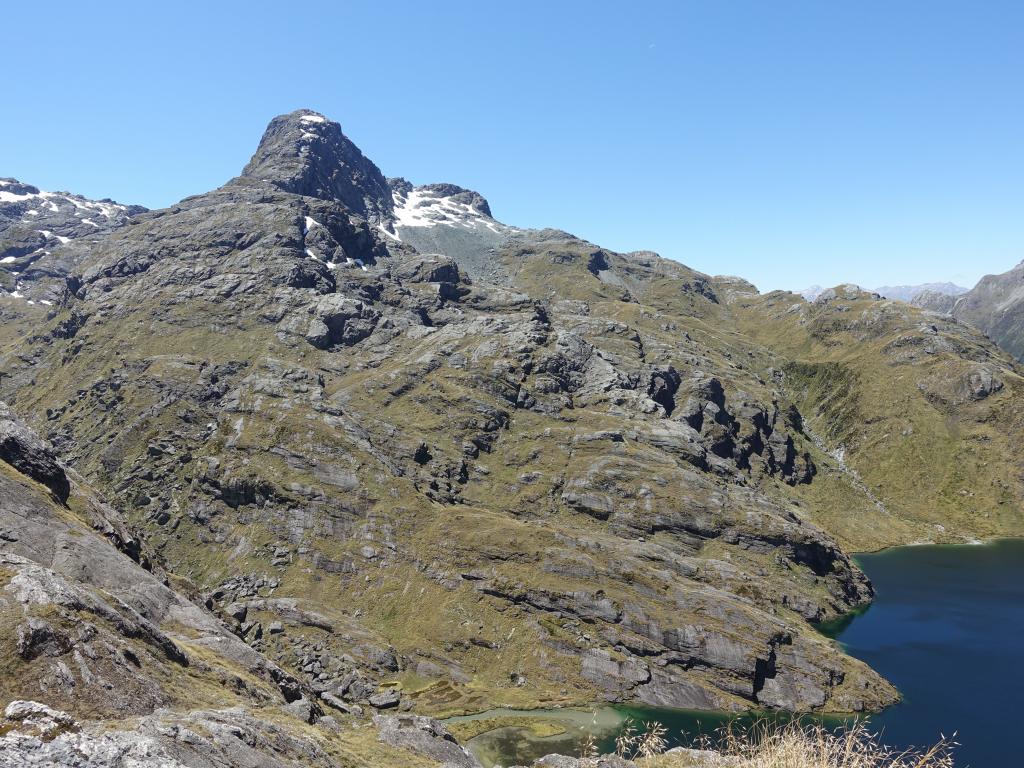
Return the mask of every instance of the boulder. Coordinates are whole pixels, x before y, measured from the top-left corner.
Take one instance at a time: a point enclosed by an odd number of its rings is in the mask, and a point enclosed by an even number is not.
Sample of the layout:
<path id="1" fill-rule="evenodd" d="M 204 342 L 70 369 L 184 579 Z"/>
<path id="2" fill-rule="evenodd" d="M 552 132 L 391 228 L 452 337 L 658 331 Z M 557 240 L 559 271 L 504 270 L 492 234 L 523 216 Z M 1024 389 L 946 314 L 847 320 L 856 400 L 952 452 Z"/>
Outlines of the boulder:
<path id="1" fill-rule="evenodd" d="M 11 465 L 14 469 L 49 488 L 60 502 L 66 502 L 70 492 L 70 484 L 64 469 L 57 460 L 52 447 L 40 438 L 21 421 L 5 403 L 0 402 L 0 459 Z"/>
<path id="2" fill-rule="evenodd" d="M 4 716 L 8 729 L 17 730 L 22 733 L 34 735 L 43 739 L 51 739 L 58 733 L 62 731 L 75 731 L 80 727 L 73 717 L 67 713 L 34 701 L 16 700 L 9 703 L 5 709 Z M 0 729 L 1 734 L 6 729 Z"/>
<path id="3" fill-rule="evenodd" d="M 374 694 L 369 697 L 368 701 L 370 705 L 377 709 L 387 709 L 399 706 L 401 698 L 400 691 L 393 689 L 388 689 Z"/>
<path id="4" fill-rule="evenodd" d="M 390 716 L 376 715 L 373 720 L 379 731 L 378 740 L 383 743 L 403 748 L 425 756 L 442 764 L 447 768 L 480 768 L 480 764 L 470 752 L 459 744 L 443 724 L 428 717 L 409 715 Z"/>

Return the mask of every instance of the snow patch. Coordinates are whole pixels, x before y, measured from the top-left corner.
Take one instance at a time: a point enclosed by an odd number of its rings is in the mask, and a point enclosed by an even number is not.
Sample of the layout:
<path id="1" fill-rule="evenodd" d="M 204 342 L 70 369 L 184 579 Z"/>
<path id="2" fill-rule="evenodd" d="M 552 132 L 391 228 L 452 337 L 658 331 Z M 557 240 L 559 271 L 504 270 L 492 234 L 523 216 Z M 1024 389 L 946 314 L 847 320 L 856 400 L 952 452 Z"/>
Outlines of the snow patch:
<path id="1" fill-rule="evenodd" d="M 115 205 L 110 203 L 87 201 L 83 199 L 78 199 L 72 196 L 63 198 L 72 203 L 76 209 L 92 213 L 98 213 L 108 219 L 113 219 L 117 214 L 126 211 L 125 206 Z"/>
<path id="2" fill-rule="evenodd" d="M 514 229 L 495 220 L 466 203 L 457 201 L 447 196 L 440 196 L 435 192 L 415 188 L 407 194 L 398 192 L 393 193 L 395 224 L 399 227 L 427 227 L 444 226 L 474 230 L 485 228 L 495 233 L 502 234 Z"/>
<path id="3" fill-rule="evenodd" d="M 402 200 L 397 193 L 394 197 L 394 212 L 397 225 L 411 227 L 433 227 L 443 222 L 439 215 L 439 198 L 427 195 L 418 190 L 414 189 Z"/>
<path id="4" fill-rule="evenodd" d="M 318 115 L 304 115 L 300 118 L 300 122 L 309 123 L 320 124 L 328 122 L 325 117 Z"/>
<path id="5" fill-rule="evenodd" d="M 15 262 L 16 258 L 13 256 L 8 256 L 0 259 L 0 264 L 9 264 Z"/>
<path id="6" fill-rule="evenodd" d="M 126 210 L 124 206 L 110 204 L 108 203 L 99 202 L 92 204 L 98 207 L 100 211 L 106 218 L 111 219 Z"/>
<path id="7" fill-rule="evenodd" d="M 0 190 L 0 202 L 22 202 L 37 197 L 35 194 L 28 193 L 21 195 L 14 193 Z"/>
<path id="8" fill-rule="evenodd" d="M 307 232 L 314 228 L 318 226 L 322 226 L 319 222 L 309 216 L 305 216 L 304 220 L 305 230 Z"/>

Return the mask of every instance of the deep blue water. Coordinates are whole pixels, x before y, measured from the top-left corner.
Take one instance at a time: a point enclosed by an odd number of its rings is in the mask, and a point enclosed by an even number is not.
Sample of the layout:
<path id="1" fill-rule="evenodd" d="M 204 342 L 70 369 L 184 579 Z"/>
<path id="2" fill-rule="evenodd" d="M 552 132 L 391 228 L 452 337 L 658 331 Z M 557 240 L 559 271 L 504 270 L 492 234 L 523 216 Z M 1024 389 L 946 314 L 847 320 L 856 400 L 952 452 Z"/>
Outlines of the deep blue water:
<path id="1" fill-rule="evenodd" d="M 863 660 L 894 683 L 904 695 L 904 702 L 872 718 L 872 728 L 882 730 L 884 742 L 901 746 L 931 744 L 942 734 L 958 733 L 957 765 L 972 768 L 1008 768 L 1024 765 L 1024 753 L 1014 731 L 1022 725 L 1017 711 L 1024 688 L 1024 540 L 1006 540 L 980 546 L 927 546 L 899 548 L 856 558 L 875 586 L 877 597 L 873 605 L 838 634 L 838 639 L 851 654 Z"/>
<path id="2" fill-rule="evenodd" d="M 955 733 L 959 746 L 955 752 L 957 768 L 1024 768 L 1024 752 L 1017 738 L 1019 697 L 1024 693 L 1024 540 L 1006 540 L 978 546 L 920 546 L 899 548 L 856 558 L 875 586 L 877 600 L 864 612 L 841 620 L 822 630 L 839 640 L 850 654 L 863 660 L 895 684 L 904 696 L 903 702 L 870 718 L 870 730 L 881 732 L 881 741 L 889 746 L 925 748 Z M 525 763 L 552 751 L 578 755 L 588 730 L 579 712 L 565 722 L 565 734 L 540 740 L 519 728 L 505 728 L 470 741 L 485 765 Z M 725 723 L 744 724 L 766 716 L 668 710 L 645 707 L 618 706 L 604 710 L 637 723 L 656 720 L 668 728 L 670 745 L 693 745 L 701 736 L 712 737 Z M 614 749 L 615 719 L 611 728 L 603 730 L 597 742 L 602 752 Z M 826 718 L 826 724 L 843 722 Z"/>

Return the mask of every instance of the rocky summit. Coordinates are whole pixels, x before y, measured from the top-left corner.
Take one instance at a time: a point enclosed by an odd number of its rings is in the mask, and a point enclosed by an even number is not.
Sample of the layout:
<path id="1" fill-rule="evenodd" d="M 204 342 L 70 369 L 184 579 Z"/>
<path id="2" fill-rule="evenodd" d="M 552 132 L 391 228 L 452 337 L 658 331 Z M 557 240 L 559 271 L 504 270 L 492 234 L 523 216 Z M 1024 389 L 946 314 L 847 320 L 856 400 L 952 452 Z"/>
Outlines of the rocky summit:
<path id="1" fill-rule="evenodd" d="M 487 710 L 631 702 L 688 708 L 850 712 L 880 709 L 899 700 L 895 688 L 813 627 L 870 603 L 873 589 L 848 552 L 917 541 L 957 541 L 1022 532 L 1024 380 L 1014 360 L 966 324 L 849 287 L 823 292 L 812 302 L 784 291 L 762 295 L 740 278 L 708 276 L 650 252 L 617 253 L 557 230 L 528 230 L 498 222 L 484 196 L 458 186 L 389 179 L 326 116 L 304 109 L 273 119 L 246 169 L 221 187 L 159 211 L 115 207 L 95 232 L 47 225 L 57 241 L 24 235 L 28 211 L 69 204 L 14 181 L 2 182 L 5 248 L 17 283 L 0 301 L 0 701 L 7 709 L 0 754 L 75 765 L 475 765 L 475 760 L 435 718 Z"/>

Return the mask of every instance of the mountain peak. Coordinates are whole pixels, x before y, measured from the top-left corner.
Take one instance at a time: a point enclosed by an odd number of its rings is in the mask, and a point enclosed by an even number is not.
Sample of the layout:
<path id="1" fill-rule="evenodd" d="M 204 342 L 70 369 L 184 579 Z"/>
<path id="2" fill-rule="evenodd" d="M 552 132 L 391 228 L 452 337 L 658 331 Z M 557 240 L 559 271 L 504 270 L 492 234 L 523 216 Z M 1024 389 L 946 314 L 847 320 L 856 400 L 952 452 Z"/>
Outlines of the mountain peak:
<path id="1" fill-rule="evenodd" d="M 266 180 L 286 192 L 339 201 L 355 213 L 375 221 L 381 221 L 390 215 L 392 208 L 391 191 L 382 173 L 342 131 L 340 124 L 312 110 L 301 109 L 274 118 L 269 124 L 254 155 L 242 172 L 243 177 Z"/>

